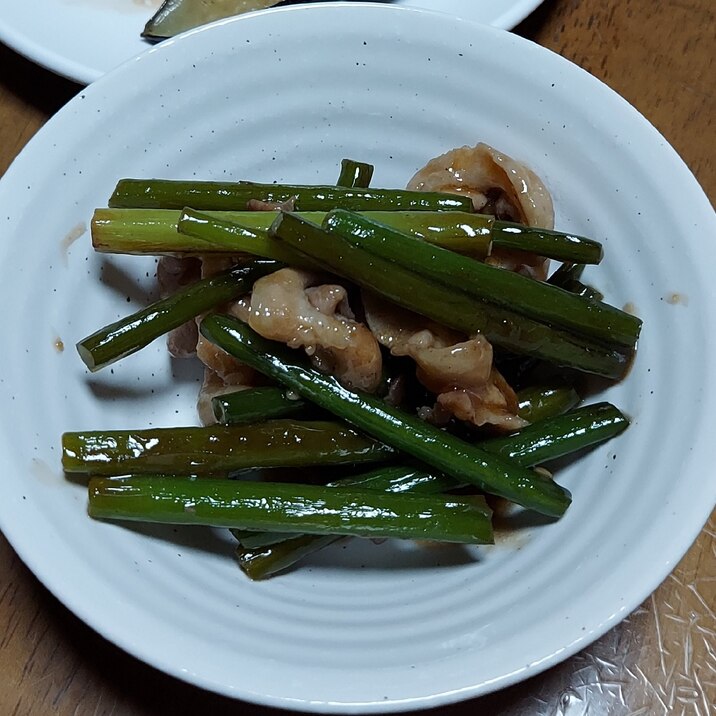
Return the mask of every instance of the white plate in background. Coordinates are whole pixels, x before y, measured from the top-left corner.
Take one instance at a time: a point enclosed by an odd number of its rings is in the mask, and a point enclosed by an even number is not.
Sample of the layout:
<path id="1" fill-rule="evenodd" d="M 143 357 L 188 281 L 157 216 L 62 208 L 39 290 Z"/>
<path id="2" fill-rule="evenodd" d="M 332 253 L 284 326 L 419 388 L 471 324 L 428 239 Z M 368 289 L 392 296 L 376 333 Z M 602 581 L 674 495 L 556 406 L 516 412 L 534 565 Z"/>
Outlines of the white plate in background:
<path id="1" fill-rule="evenodd" d="M 0 5 L 0 41 L 37 63 L 59 74 L 83 84 L 91 83 L 110 70 L 151 47 L 151 43 L 141 38 L 140 34 L 146 22 L 160 4 L 162 0 L 31 0 L 5 0 Z M 391 0 L 396 5 L 431 9 L 510 30 L 538 6 L 543 0 Z"/>
<path id="2" fill-rule="evenodd" d="M 187 34 L 126 64 L 84 90 L 42 128 L 0 181 L 1 336 L 11 337 L 0 356 L 0 527 L 24 561 L 57 597 L 102 635 L 157 668 L 202 687 L 263 704 L 320 712 L 384 712 L 429 707 L 480 695 L 534 675 L 585 647 L 637 607 L 676 565 L 704 524 L 716 497 L 713 457 L 716 391 L 711 365 L 716 331 L 714 212 L 691 173 L 655 129 L 612 90 L 564 59 L 519 37 L 450 17 L 383 5 L 309 5 L 239 18 Z M 264 583 L 250 584 L 236 568 L 225 533 L 200 529 L 130 528 L 87 518 L 85 489 L 64 479 L 59 464 L 60 435 L 64 430 L 124 428 L 195 423 L 196 370 L 169 359 L 162 341 L 94 376 L 87 373 L 71 346 L 86 334 L 143 304 L 153 287 L 153 259 L 94 255 L 86 234 L 67 246 L 122 176 L 333 182 L 341 157 L 350 156 L 376 164 L 375 186 L 402 186 L 426 160 L 452 147 L 485 141 L 533 167 L 554 194 L 557 227 L 603 240 L 607 256 L 588 276 L 616 306 L 632 303 L 645 322 L 637 360 L 627 380 L 599 396 L 620 406 L 634 421 L 626 433 L 556 475 L 575 498 L 562 521 L 522 530 L 515 540 L 492 548 L 427 550 L 391 542 L 379 546 L 358 541 L 325 551 L 298 569 Z"/>

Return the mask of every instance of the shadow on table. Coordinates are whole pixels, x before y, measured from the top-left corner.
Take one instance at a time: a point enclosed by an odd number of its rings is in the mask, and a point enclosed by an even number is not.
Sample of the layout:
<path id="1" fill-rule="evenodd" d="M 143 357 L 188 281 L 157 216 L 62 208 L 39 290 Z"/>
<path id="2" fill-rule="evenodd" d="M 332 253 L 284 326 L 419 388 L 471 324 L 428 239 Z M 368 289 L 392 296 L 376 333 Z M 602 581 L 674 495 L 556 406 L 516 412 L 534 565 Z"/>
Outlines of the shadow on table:
<path id="1" fill-rule="evenodd" d="M 514 28 L 512 32 L 527 39 L 533 39 L 554 13 L 556 3 L 552 0 L 543 0 L 542 4 L 535 9 L 528 17 Z"/>
<path id="2" fill-rule="evenodd" d="M 29 105 L 48 115 L 52 115 L 57 111 L 82 89 L 81 85 L 59 76 L 37 65 L 0 43 L 0 85 Z"/>

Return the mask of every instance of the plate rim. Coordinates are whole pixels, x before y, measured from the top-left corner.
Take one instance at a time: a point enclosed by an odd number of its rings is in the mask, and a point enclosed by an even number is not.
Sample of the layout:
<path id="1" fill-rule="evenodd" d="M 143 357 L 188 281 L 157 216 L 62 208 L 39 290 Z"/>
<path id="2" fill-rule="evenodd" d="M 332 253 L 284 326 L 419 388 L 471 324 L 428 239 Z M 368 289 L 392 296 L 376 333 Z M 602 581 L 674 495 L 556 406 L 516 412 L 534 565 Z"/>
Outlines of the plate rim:
<path id="1" fill-rule="evenodd" d="M 108 73 L 115 70 L 126 62 L 131 61 L 162 43 L 151 44 L 137 54 L 126 58 L 116 66 L 105 71 L 97 67 L 74 60 L 59 52 L 48 49 L 25 33 L 13 27 L 0 13 L 0 42 L 30 61 L 48 71 L 80 85 L 89 85 Z M 545 0 L 513 0 L 513 5 L 487 25 L 500 29 L 509 31 L 531 14 Z M 393 6 L 401 9 L 419 11 L 438 12 L 417 7 Z M 269 8 L 246 13 L 269 12 L 275 9 L 291 9 L 289 8 Z M 461 20 L 474 23 L 475 20 L 454 16 Z M 356 3 L 344 3 L 351 6 Z"/>
<path id="2" fill-rule="evenodd" d="M 343 713 L 371 712 L 376 713 L 398 712 L 416 708 L 431 708 L 490 693 L 536 675 L 561 662 L 596 640 L 636 609 L 664 580 L 693 543 L 711 514 L 712 505 L 705 501 L 698 505 L 700 518 L 685 530 L 682 545 L 688 541 L 686 549 L 676 548 L 651 572 L 652 576 L 641 589 L 635 589 L 631 598 L 609 618 L 566 647 L 546 657 L 538 663 L 505 675 L 491 682 L 419 697 L 386 702 L 330 703 L 298 701 L 283 697 L 266 697 L 245 691 L 241 693 L 182 672 L 174 665 L 148 657 L 128 638 L 122 638 L 121 632 L 96 624 L 89 611 L 56 585 L 48 585 L 41 575 L 43 570 L 37 566 L 38 562 L 23 545 L 17 545 L 6 529 L 11 520 L 0 502 L 0 528 L 11 546 L 44 586 L 89 627 L 139 660 L 190 684 L 232 697 L 251 701 L 258 704 L 292 710 L 305 710 L 309 706 L 314 712 Z M 210 32 L 212 26 L 240 23 L 257 14 L 276 13 L 316 12 L 343 7 L 343 3 L 332 2 L 319 5 L 301 5 L 271 9 L 223 20 L 193 30 L 170 43 L 161 44 L 129 60 L 102 77 L 100 82 L 83 90 L 54 115 L 18 155 L 0 181 L 0 200 L 8 177 L 21 170 L 35 146 L 40 146 L 36 137 L 45 135 L 56 122 L 74 109 L 87 93 L 100 94 L 106 82 L 113 82 L 115 77 L 127 71 L 129 66 L 151 54 L 163 52 L 176 42 L 185 42 L 188 36 Z M 706 206 L 710 202 L 691 171 L 674 149 L 643 115 L 602 81 L 546 48 L 539 47 L 539 51 L 549 53 L 600 85 L 651 132 L 653 139 L 661 142 L 700 194 Z M 395 12 L 447 16 L 427 10 L 362 2 L 349 7 L 380 12 Z M 498 29 L 453 17 L 453 22 L 475 24 L 484 32 L 501 33 Z M 516 42 L 534 44 L 523 38 L 516 38 Z M 712 479 L 714 496 L 716 500 L 716 483 Z"/>
<path id="3" fill-rule="evenodd" d="M 48 71 L 75 83 L 83 85 L 88 85 L 101 77 L 102 73 L 79 62 L 70 59 L 59 53 L 47 49 L 42 45 L 12 26 L 0 16 L 0 42 L 29 61 Z"/>

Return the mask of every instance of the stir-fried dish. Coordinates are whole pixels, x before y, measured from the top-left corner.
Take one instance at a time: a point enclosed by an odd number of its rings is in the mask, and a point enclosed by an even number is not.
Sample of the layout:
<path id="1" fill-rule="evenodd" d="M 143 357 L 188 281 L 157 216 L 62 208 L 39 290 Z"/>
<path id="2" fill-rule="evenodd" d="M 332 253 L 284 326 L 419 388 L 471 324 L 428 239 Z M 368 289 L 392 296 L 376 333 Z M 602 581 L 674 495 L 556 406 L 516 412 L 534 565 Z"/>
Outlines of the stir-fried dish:
<path id="1" fill-rule="evenodd" d="M 198 399 L 199 427 L 68 433 L 63 436 L 64 470 L 89 475 L 89 512 L 95 518 L 229 527 L 236 538 L 239 564 L 252 579 L 262 579 L 290 567 L 304 557 L 344 537 L 398 538 L 476 544 L 493 542 L 492 509 L 497 499 L 559 519 L 572 497 L 542 465 L 613 438 L 629 425 L 621 411 L 606 402 L 580 406 L 585 374 L 622 380 L 633 360 L 641 325 L 639 319 L 603 302 L 601 293 L 581 280 L 584 267 L 600 263 L 603 249 L 596 241 L 554 230 L 553 202 L 542 180 L 530 169 L 494 148 L 482 144 L 448 151 L 417 172 L 405 190 L 370 188 L 373 166 L 344 159 L 337 184 L 324 186 L 125 179 L 119 182 L 107 208 L 96 210 L 91 228 L 96 251 L 157 256 L 160 301 L 79 341 L 77 351 L 92 372 L 128 356 L 164 334 L 172 356 L 201 361 L 205 375 Z M 259 467 L 265 479 L 245 478 Z"/>

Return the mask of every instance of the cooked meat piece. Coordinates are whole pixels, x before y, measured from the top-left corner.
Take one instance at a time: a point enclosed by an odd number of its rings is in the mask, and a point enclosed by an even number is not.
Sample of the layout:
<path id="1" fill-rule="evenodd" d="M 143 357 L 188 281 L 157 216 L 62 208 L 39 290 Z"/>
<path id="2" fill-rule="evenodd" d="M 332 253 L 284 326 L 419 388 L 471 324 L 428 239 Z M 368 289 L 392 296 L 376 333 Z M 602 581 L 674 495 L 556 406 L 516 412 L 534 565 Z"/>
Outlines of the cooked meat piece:
<path id="1" fill-rule="evenodd" d="M 201 278 L 210 278 L 231 268 L 237 264 L 237 257 L 221 255 L 204 255 L 201 260 Z"/>
<path id="2" fill-rule="evenodd" d="M 517 415 L 518 408 L 516 395 L 504 378 L 497 370 L 493 368 L 488 382 L 479 387 L 474 385 L 466 389 L 456 389 L 438 394 L 437 404 L 451 413 L 460 420 L 471 423 L 477 426 L 492 425 L 508 431 L 516 430 L 525 426 L 529 423 Z"/>
<path id="3" fill-rule="evenodd" d="M 446 413 L 477 426 L 488 424 L 510 430 L 525 426 L 527 422 L 517 416 L 517 400 L 513 390 L 494 367 L 492 346 L 483 336 L 477 335 L 469 339 L 408 311 L 393 306 L 370 293 L 363 292 L 363 301 L 367 323 L 381 344 L 389 348 L 394 356 L 410 356 L 417 364 L 416 377 L 429 390 L 438 396 L 435 408 L 423 408 L 421 417 L 439 425 L 446 424 Z"/>
<path id="4" fill-rule="evenodd" d="M 193 257 L 182 258 L 167 256 L 162 256 L 157 265 L 157 277 L 161 298 L 165 298 L 174 293 L 179 289 L 199 280 L 201 276 L 201 260 Z M 193 356 L 195 352 L 198 335 L 196 323 L 192 319 L 167 334 L 167 347 L 170 354 L 177 358 L 185 358 Z"/>
<path id="5" fill-rule="evenodd" d="M 251 306 L 251 295 L 248 294 L 230 303 L 227 312 L 228 314 L 233 316 L 245 323 L 249 323 L 249 318 Z"/>
<path id="6" fill-rule="evenodd" d="M 242 363 L 200 335 L 195 352 L 197 356 L 207 368 L 211 369 L 226 385 L 247 387 L 256 386 L 258 377 L 257 373 L 251 368 Z"/>
<path id="7" fill-rule="evenodd" d="M 157 265 L 157 277 L 159 288 L 161 298 L 165 298 L 174 293 L 181 288 L 197 281 L 201 278 L 201 259 L 193 257 L 185 257 L 161 256 Z"/>
<path id="8" fill-rule="evenodd" d="M 343 317 L 351 320 L 355 320 L 355 315 L 351 309 L 347 297 L 347 292 L 344 286 L 325 284 L 318 286 L 306 288 L 306 295 L 310 303 L 323 314 L 330 315 L 337 313 Z"/>
<path id="9" fill-rule="evenodd" d="M 329 371 L 348 387 L 374 392 L 380 383 L 382 367 L 382 358 L 378 343 L 367 327 L 338 311 L 347 301 L 344 287 L 332 285 L 320 285 L 320 279 L 312 273 L 291 268 L 285 268 L 260 279 L 254 284 L 248 320 L 249 325 L 265 338 L 283 342 L 293 348 L 303 347 L 319 369 Z"/>
<path id="10" fill-rule="evenodd" d="M 197 409 L 200 420 L 203 425 L 211 425 L 217 422 L 214 416 L 212 406 L 212 398 L 254 386 L 251 385 L 244 385 L 228 384 L 223 381 L 219 375 L 209 368 L 204 368 L 204 379 L 197 400 Z"/>
<path id="11" fill-rule="evenodd" d="M 500 268 L 520 274 L 539 281 L 546 281 L 549 270 L 549 260 L 531 252 L 516 251 L 499 247 L 493 249 L 490 255 L 485 259 L 485 263 Z"/>
<path id="12" fill-rule="evenodd" d="M 551 229 L 554 224 L 554 212 L 551 196 L 539 177 L 527 167 L 484 143 L 480 143 L 473 147 L 463 147 L 452 150 L 432 160 L 410 180 L 407 188 L 422 191 L 441 191 L 467 195 L 472 198 L 475 211 L 494 215 L 501 219 L 516 221 L 528 225 Z"/>
<path id="13" fill-rule="evenodd" d="M 295 199 L 292 198 L 284 202 L 267 202 L 255 199 L 250 199 L 247 204 L 247 211 L 295 211 Z"/>
<path id="14" fill-rule="evenodd" d="M 207 340 L 200 335 L 196 347 L 196 354 L 205 366 L 204 379 L 198 398 L 197 405 L 200 419 L 204 425 L 216 423 L 211 406 L 211 399 L 215 396 L 264 384 L 264 378 L 250 367 L 237 360 Z"/>
<path id="15" fill-rule="evenodd" d="M 190 320 L 170 332 L 167 336 L 167 347 L 170 354 L 176 358 L 188 358 L 196 355 L 196 350 L 197 342 L 199 337 L 197 324 L 194 320 Z"/>
<path id="16" fill-rule="evenodd" d="M 406 343 L 417 334 L 421 334 L 431 347 L 445 347 L 459 342 L 465 339 L 464 335 L 452 329 L 440 325 L 420 315 L 401 308 L 378 296 L 368 291 L 362 291 L 362 298 L 366 321 L 371 331 L 380 344 L 390 349 Z"/>
<path id="17" fill-rule="evenodd" d="M 481 143 L 473 147 L 463 147 L 452 150 L 432 160 L 412 178 L 408 185 L 409 189 L 428 191 L 441 191 L 471 196 L 476 212 L 493 215 L 500 219 L 548 229 L 554 227 L 554 211 L 551 196 L 540 178 L 527 167 L 486 144 Z M 490 264 L 527 275 L 540 280 L 545 280 L 548 272 L 548 260 L 533 254 L 505 251 L 497 248 L 487 260 Z"/>

